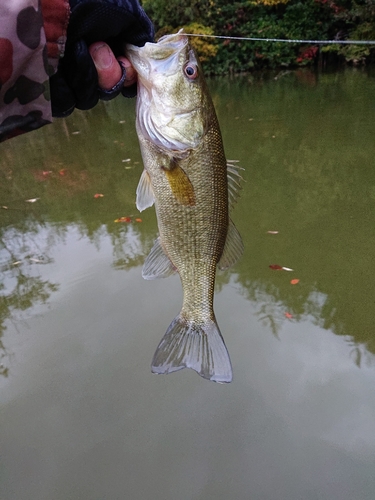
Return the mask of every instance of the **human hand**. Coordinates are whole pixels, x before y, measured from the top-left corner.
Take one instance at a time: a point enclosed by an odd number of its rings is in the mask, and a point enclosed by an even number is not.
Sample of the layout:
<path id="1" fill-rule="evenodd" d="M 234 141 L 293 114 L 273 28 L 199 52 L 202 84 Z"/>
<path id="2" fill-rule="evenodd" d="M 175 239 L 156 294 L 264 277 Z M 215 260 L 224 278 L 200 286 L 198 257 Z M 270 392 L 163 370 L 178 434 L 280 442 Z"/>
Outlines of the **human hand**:
<path id="1" fill-rule="evenodd" d="M 132 97 L 136 95 L 136 74 L 130 63 L 123 55 L 124 45 L 130 43 L 141 46 L 148 41 L 153 41 L 154 32 L 152 24 L 139 4 L 137 0 L 69 0 L 71 9 L 64 56 L 59 62 L 58 71 L 50 79 L 51 100 L 53 116 L 60 117 L 68 116 L 75 108 L 82 109 L 89 109 L 96 105 L 99 98 L 107 100 L 113 98 L 120 92 L 127 97 Z"/>

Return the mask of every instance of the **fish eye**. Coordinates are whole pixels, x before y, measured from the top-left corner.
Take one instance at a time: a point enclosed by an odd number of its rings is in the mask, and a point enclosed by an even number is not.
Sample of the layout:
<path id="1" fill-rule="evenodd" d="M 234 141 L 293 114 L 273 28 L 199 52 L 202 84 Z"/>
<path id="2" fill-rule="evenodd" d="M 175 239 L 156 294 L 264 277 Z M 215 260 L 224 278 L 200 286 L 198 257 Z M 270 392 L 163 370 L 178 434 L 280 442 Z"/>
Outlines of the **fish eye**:
<path id="1" fill-rule="evenodd" d="M 185 66 L 184 71 L 185 75 L 191 80 L 193 80 L 197 78 L 198 74 L 198 69 L 196 65 L 189 63 Z"/>

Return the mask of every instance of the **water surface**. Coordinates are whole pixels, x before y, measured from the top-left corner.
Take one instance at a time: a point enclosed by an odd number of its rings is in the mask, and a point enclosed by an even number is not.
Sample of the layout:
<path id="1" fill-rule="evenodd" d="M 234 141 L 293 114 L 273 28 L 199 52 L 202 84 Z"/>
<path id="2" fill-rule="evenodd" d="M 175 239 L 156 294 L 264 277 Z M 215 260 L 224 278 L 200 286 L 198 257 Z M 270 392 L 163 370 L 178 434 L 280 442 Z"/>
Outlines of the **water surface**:
<path id="1" fill-rule="evenodd" d="M 233 216 L 245 242 L 245 254 L 234 268 L 218 275 L 214 308 L 232 360 L 235 381 L 227 386 L 210 383 L 187 369 L 168 376 L 151 375 L 150 364 L 154 350 L 182 303 L 181 286 L 177 277 L 148 282 L 141 279 L 141 266 L 158 233 L 153 208 L 139 214 L 134 206 L 135 191 L 142 168 L 134 126 L 134 102 L 119 98 L 87 112 L 75 112 L 67 119 L 0 145 L 0 207 L 0 245 L 0 498 L 7 500 L 152 500 L 243 500 L 373 500 L 375 488 L 375 285 L 372 272 L 375 259 L 375 185 L 374 100 L 375 76 L 359 69 L 336 73 L 287 72 L 265 78 L 247 76 L 209 81 L 220 121 L 228 158 L 240 160 L 246 182 Z M 294 271 L 272 270 L 270 265 L 286 266 Z M 132 222 L 113 222 L 121 217 L 129 217 Z"/>

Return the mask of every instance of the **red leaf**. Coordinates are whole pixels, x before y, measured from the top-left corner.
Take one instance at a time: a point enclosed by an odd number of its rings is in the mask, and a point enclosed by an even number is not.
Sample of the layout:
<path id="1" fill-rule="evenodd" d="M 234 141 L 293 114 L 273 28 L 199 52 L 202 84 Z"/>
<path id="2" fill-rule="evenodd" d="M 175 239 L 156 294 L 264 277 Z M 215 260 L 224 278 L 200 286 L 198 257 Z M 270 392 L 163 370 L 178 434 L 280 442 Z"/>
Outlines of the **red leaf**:
<path id="1" fill-rule="evenodd" d="M 141 218 L 136 218 L 135 221 L 139 223 L 143 221 L 142 220 Z"/>
<path id="2" fill-rule="evenodd" d="M 273 270 L 281 270 L 283 269 L 282 266 L 275 264 L 268 266 Z"/>
<path id="3" fill-rule="evenodd" d="M 292 319 L 293 317 L 293 315 L 288 312 L 285 312 L 285 317 L 289 319 Z"/>
<path id="4" fill-rule="evenodd" d="M 131 218 L 129 217 L 121 217 L 119 218 L 114 220 L 114 222 L 124 222 L 128 223 L 131 222 Z"/>
<path id="5" fill-rule="evenodd" d="M 96 193 L 94 196 L 94 198 L 101 198 L 105 195 L 98 193 Z"/>
<path id="6" fill-rule="evenodd" d="M 293 285 L 298 284 L 300 280 L 298 279 L 293 279 L 289 282 Z"/>

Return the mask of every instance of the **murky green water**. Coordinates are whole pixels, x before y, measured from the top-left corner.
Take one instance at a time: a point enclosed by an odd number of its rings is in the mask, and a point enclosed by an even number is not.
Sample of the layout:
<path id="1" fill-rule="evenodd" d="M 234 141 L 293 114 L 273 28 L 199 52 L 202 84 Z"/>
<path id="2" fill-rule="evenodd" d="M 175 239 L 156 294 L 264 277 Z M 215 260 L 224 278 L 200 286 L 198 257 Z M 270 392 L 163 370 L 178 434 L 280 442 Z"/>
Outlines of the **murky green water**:
<path id="1" fill-rule="evenodd" d="M 117 100 L 85 113 L 76 112 L 66 120 L 0 145 L 0 359 L 0 498 L 7 500 L 228 500 L 374 500 L 375 490 L 375 142 L 375 75 L 356 70 L 318 75 L 301 71 L 264 79 L 241 78 L 210 81 L 229 159 L 240 159 L 246 183 L 233 217 L 242 234 L 246 250 L 236 268 L 219 275 L 214 308 L 234 366 L 234 383 L 223 386 L 205 381 L 187 369 L 168 376 L 151 375 L 150 364 L 154 350 L 181 304 L 182 293 L 178 278 L 148 282 L 141 279 L 141 266 L 157 232 L 153 209 L 138 215 L 135 206 L 135 190 L 142 168 L 134 126 L 134 101 Z M 294 269 L 289 272 L 270 269 L 274 264 Z M 119 217 L 130 217 L 132 222 L 113 222 Z"/>

